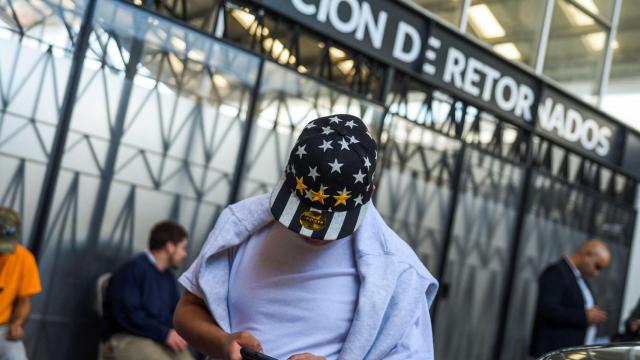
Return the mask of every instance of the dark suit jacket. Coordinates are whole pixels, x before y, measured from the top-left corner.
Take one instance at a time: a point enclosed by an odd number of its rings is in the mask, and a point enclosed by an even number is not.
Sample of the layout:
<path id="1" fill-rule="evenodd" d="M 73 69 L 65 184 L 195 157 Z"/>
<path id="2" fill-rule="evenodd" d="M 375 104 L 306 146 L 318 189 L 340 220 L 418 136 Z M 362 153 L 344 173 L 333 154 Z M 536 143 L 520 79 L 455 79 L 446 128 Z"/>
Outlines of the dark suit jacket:
<path id="1" fill-rule="evenodd" d="M 585 301 L 574 274 L 566 259 L 562 260 L 546 268 L 539 278 L 539 288 L 533 332 L 531 342 L 530 354 L 537 357 L 558 349 L 583 345 L 589 325 L 587 321 L 585 310 Z"/>

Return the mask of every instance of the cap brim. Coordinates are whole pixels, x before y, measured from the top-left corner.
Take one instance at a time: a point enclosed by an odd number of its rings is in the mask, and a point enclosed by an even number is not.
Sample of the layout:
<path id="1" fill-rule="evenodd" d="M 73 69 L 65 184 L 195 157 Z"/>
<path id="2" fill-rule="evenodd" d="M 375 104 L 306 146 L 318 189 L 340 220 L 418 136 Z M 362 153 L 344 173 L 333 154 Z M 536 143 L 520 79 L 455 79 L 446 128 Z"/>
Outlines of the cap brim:
<path id="1" fill-rule="evenodd" d="M 290 230 L 301 235 L 320 240 L 336 240 L 353 234 L 360 225 L 366 214 L 370 202 L 365 203 L 361 206 L 351 210 L 339 212 L 320 210 L 304 203 L 300 199 L 285 183 L 285 179 L 283 177 L 276 185 L 271 193 L 270 204 L 271 211 L 275 219 Z M 305 215 L 311 212 L 321 218 L 320 224 L 313 228 L 303 226 Z"/>
<path id="2" fill-rule="evenodd" d="M 12 239 L 8 238 L 0 238 L 0 254 L 14 253 L 16 249 L 16 243 L 17 242 Z"/>

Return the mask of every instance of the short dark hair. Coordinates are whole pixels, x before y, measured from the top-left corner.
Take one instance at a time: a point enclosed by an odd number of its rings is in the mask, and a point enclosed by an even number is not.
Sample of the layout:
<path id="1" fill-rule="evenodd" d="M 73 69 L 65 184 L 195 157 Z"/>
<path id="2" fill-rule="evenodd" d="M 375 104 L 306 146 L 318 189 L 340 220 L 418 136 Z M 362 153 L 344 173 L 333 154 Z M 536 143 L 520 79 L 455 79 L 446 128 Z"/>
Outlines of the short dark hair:
<path id="1" fill-rule="evenodd" d="M 187 231 L 179 224 L 169 220 L 165 220 L 154 225 L 150 233 L 149 240 L 149 250 L 158 250 L 163 248 L 168 242 L 172 242 L 175 246 L 187 237 Z"/>

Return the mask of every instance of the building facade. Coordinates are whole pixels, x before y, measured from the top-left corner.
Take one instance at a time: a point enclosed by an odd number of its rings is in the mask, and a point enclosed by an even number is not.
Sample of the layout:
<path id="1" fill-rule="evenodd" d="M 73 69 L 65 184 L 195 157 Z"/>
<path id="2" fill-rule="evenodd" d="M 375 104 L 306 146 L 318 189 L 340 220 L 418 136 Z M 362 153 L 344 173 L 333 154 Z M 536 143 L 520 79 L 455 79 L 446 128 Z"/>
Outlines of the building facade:
<path id="1" fill-rule="evenodd" d="M 271 190 L 282 172 L 291 146 L 308 120 L 333 113 L 350 113 L 361 117 L 377 137 L 381 152 L 375 202 L 388 224 L 410 244 L 442 285 L 433 313 L 437 359 L 525 359 L 535 303 L 537 276 L 545 267 L 589 237 L 598 236 L 609 243 L 614 257 L 611 267 L 592 284 L 599 303 L 611 313 L 608 322 L 599 328 L 599 335 L 610 335 L 618 329 L 636 215 L 634 200 L 640 173 L 640 135 L 582 99 L 580 91 L 569 92 L 578 73 L 593 75 L 598 86 L 592 86 L 586 99 L 605 99 L 609 89 L 601 79 L 614 80 L 616 54 L 611 40 L 627 1 L 611 0 L 610 16 L 590 14 L 596 25 L 609 18 L 602 53 L 603 72 L 588 71 L 566 63 L 554 74 L 543 70 L 563 57 L 553 57 L 554 21 L 564 0 L 545 1 L 539 37 L 525 31 L 532 45 L 529 50 L 514 40 L 522 63 L 509 61 L 494 51 L 496 44 L 464 35 L 476 1 L 460 1 L 459 14 L 450 16 L 424 1 L 440 17 L 464 20 L 454 27 L 421 11 L 416 4 L 377 0 L 208 1 L 192 0 L 58 0 L 0 0 L 0 194 L 0 205 L 14 207 L 24 218 L 23 241 L 38 257 L 45 292 L 37 297 L 28 330 L 28 350 L 33 359 L 90 359 L 96 355 L 98 324 L 92 302 L 96 278 L 146 247 L 147 234 L 153 223 L 169 217 L 185 225 L 190 234 L 189 257 L 193 260 L 222 208 L 232 202 Z M 490 1 L 482 11 L 492 11 L 501 3 L 523 4 L 529 1 Z M 567 2 L 581 11 L 586 7 L 577 0 Z M 591 56 L 575 56 L 588 63 Z"/>

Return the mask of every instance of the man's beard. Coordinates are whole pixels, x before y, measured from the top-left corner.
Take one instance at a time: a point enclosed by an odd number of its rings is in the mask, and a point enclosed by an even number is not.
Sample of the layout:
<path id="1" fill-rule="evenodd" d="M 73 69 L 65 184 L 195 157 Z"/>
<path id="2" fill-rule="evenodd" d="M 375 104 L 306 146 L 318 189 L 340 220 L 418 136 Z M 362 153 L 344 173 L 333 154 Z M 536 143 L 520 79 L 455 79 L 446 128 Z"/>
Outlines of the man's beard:
<path id="1" fill-rule="evenodd" d="M 179 269 L 180 268 L 180 264 L 179 264 L 171 258 L 169 260 L 169 268 L 174 271 Z"/>

